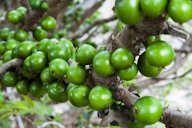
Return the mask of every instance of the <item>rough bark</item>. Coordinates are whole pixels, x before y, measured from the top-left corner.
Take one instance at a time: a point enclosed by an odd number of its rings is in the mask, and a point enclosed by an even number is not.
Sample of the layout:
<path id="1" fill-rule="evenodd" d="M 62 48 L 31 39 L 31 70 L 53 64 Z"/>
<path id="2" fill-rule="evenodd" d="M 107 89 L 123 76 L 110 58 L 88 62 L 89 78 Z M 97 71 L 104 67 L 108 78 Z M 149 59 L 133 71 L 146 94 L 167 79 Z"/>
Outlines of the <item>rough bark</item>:
<path id="1" fill-rule="evenodd" d="M 161 120 L 164 124 L 165 122 L 166 128 L 192 128 L 192 116 L 185 114 L 178 110 L 176 110 L 165 108 L 164 110 L 164 114 L 162 120 Z"/>
<path id="2" fill-rule="evenodd" d="M 24 62 L 20 59 L 14 58 L 16 59 L 13 59 L 7 62 L 0 66 L 0 75 L 1 75 L 8 69 L 14 67 L 19 66 Z"/>
<path id="3" fill-rule="evenodd" d="M 133 26 L 128 26 L 123 29 L 114 39 L 114 37 L 110 39 L 108 43 L 108 47 L 107 49 L 112 51 L 119 47 L 124 47 L 128 48 L 136 55 L 138 55 L 143 42 L 146 41 L 146 38 L 151 35 L 156 35 L 161 33 L 162 29 L 164 29 L 165 25 L 165 18 L 163 15 L 154 19 L 146 18 L 140 24 Z"/>

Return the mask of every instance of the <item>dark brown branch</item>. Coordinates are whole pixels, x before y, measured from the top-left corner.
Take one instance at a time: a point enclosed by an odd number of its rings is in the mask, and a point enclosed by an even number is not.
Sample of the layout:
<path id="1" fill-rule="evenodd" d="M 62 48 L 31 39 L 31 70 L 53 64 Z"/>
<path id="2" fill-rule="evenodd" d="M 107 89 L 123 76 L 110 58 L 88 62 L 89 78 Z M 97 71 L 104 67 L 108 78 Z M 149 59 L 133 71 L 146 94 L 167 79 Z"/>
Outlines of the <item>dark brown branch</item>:
<path id="1" fill-rule="evenodd" d="M 117 100 L 123 101 L 123 104 L 124 102 L 127 108 L 133 107 L 132 106 L 136 101 L 138 98 L 137 96 L 131 93 L 128 89 L 123 86 L 123 84 L 119 84 L 118 86 L 117 84 L 117 87 L 114 93 L 114 98 Z"/>
<path id="2" fill-rule="evenodd" d="M 6 70 L 12 67 L 16 67 L 21 65 L 23 62 L 21 59 L 16 59 L 18 58 L 14 59 L 13 59 L 5 63 L 1 66 L 0 67 L 0 74 L 4 73 Z"/>
<path id="3" fill-rule="evenodd" d="M 188 35 L 183 32 L 181 32 L 181 31 L 174 28 L 168 25 L 168 27 L 167 28 L 163 30 L 163 34 L 168 34 L 173 36 L 182 38 L 187 40 L 188 39 Z"/>
<path id="4" fill-rule="evenodd" d="M 146 41 L 146 38 L 151 35 L 159 35 L 159 33 L 161 33 L 162 28 L 164 28 L 165 21 L 165 17 L 163 15 L 154 19 L 146 18 L 139 24 L 134 26 L 127 26 L 119 33 L 114 37 L 113 35 L 111 38 L 107 43 L 107 49 L 111 51 L 112 51 L 119 47 L 124 47 L 128 48 L 136 55 L 138 55 L 141 47 L 143 46 L 141 44 Z"/>
<path id="5" fill-rule="evenodd" d="M 106 19 L 104 19 L 98 20 L 94 22 L 84 30 L 82 32 L 74 34 L 71 38 L 71 40 L 74 40 L 81 37 L 85 34 L 87 33 L 93 28 L 98 25 L 99 25 L 113 21 L 117 19 L 116 16 L 112 16 Z"/>
<path id="6" fill-rule="evenodd" d="M 192 116 L 190 116 L 186 114 L 184 114 L 178 110 L 174 110 L 166 108 L 164 110 L 164 114 L 162 120 L 161 120 L 166 126 L 166 128 L 192 128 Z"/>

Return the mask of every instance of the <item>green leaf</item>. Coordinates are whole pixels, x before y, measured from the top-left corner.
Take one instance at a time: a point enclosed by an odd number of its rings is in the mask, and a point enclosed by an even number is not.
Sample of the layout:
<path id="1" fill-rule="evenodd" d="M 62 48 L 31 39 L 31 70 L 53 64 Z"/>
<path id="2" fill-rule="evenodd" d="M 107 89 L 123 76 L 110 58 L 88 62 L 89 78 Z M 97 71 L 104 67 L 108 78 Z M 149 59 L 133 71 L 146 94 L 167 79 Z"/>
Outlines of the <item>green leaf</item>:
<path id="1" fill-rule="evenodd" d="M 10 116 L 14 114 L 14 112 L 9 112 L 7 113 L 6 113 L 0 116 L 0 121 L 4 119 L 9 117 Z"/>
<path id="2" fill-rule="evenodd" d="M 28 96 L 23 96 L 25 100 L 25 101 L 30 108 L 34 107 L 34 105 L 32 99 Z"/>

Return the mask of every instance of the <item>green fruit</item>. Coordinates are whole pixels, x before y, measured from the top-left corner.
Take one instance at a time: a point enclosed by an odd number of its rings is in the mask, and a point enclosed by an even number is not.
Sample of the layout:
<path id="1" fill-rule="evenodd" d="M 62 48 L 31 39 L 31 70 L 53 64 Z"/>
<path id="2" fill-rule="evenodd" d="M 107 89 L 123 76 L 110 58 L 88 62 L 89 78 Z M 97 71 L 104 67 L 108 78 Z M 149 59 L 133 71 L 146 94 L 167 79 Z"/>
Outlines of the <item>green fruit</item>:
<path id="1" fill-rule="evenodd" d="M 49 63 L 49 68 L 51 75 L 55 78 L 60 79 L 64 78 L 65 74 L 66 75 L 68 67 L 68 65 L 66 61 L 62 59 L 58 58 L 57 58 L 53 60 Z"/>
<path id="2" fill-rule="evenodd" d="M 164 67 L 172 63 L 174 59 L 175 55 L 174 49 L 173 49 L 171 45 L 163 41 L 157 41 L 155 42 L 149 46 L 147 47 L 146 54 L 146 58 L 149 63 L 154 66 L 160 67 Z"/>
<path id="3" fill-rule="evenodd" d="M 51 47 L 50 48 L 47 52 L 48 52 L 48 57 L 50 61 L 56 58 L 60 58 L 66 60 L 67 61 L 68 60 L 70 56 L 70 52 L 68 48 L 66 46 L 60 45 L 54 45 Z"/>
<path id="4" fill-rule="evenodd" d="M 11 31 L 8 33 L 7 40 L 14 39 L 15 33 L 15 31 Z"/>
<path id="5" fill-rule="evenodd" d="M 41 51 L 38 51 L 34 53 L 31 55 L 29 62 L 30 60 L 30 66 L 32 71 L 39 73 L 47 66 L 47 58 L 45 53 Z"/>
<path id="6" fill-rule="evenodd" d="M 170 2 L 169 0 L 168 9 L 168 13 L 169 15 L 175 22 L 182 23 L 189 21 L 191 18 L 192 20 L 192 4 L 191 0 L 171 0 Z"/>
<path id="7" fill-rule="evenodd" d="M 112 93 L 107 87 L 108 86 L 102 85 L 98 85 L 96 86 L 90 91 L 89 96 L 89 101 L 91 108 L 93 108 L 95 110 L 101 110 L 105 109 L 110 106 L 113 102 Z"/>
<path id="8" fill-rule="evenodd" d="M 3 85 L 9 87 L 14 87 L 16 85 L 17 81 L 17 77 L 15 73 L 13 72 L 8 72 L 4 74 L 2 80 Z"/>
<path id="9" fill-rule="evenodd" d="M 1 41 L 0 44 L 0 55 L 3 55 L 6 50 L 5 43 L 7 42 Z"/>
<path id="10" fill-rule="evenodd" d="M 115 70 L 112 65 L 111 62 L 111 55 L 109 51 L 102 51 L 97 54 L 95 56 L 93 60 L 93 68 L 96 73 L 102 76 L 109 76 L 113 74 L 114 74 Z"/>
<path id="11" fill-rule="evenodd" d="M 15 34 L 15 39 L 19 41 L 24 41 L 28 39 L 28 34 L 25 30 L 21 29 L 19 29 Z"/>
<path id="12" fill-rule="evenodd" d="M 22 95 L 27 95 L 28 94 L 30 85 L 28 81 L 26 80 L 22 80 L 18 82 L 17 81 L 16 88 L 17 92 Z"/>
<path id="13" fill-rule="evenodd" d="M 48 54 L 48 51 L 50 51 L 50 49 L 60 43 L 59 42 L 58 40 L 53 38 L 54 39 L 50 39 L 47 43 L 45 50 Z"/>
<path id="14" fill-rule="evenodd" d="M 20 58 L 25 58 L 30 55 L 31 55 L 32 51 L 32 50 L 35 46 L 35 43 L 30 41 L 25 41 L 21 43 L 18 45 L 18 54 Z"/>
<path id="15" fill-rule="evenodd" d="M 69 67 L 67 71 L 67 81 L 68 79 L 71 83 L 79 85 L 80 84 L 84 84 L 85 83 L 87 79 L 87 75 L 88 75 L 85 69 L 83 69 L 85 68 L 79 65 L 72 65 L 70 66 Z"/>
<path id="16" fill-rule="evenodd" d="M 30 94 L 35 97 L 42 97 L 43 93 L 42 95 L 42 88 L 43 90 L 42 86 L 43 88 L 43 83 L 40 81 L 33 81 L 30 86 L 30 87 L 29 91 L 30 89 Z"/>
<path id="17" fill-rule="evenodd" d="M 41 6 L 39 7 L 43 10 L 48 10 L 49 6 L 47 2 L 42 2 Z"/>
<path id="18" fill-rule="evenodd" d="M 155 77 L 159 75 L 162 70 L 162 68 L 161 67 L 157 67 L 153 66 L 150 64 L 149 63 L 146 58 L 146 54 L 144 52 L 139 58 L 138 62 L 138 66 L 137 64 L 139 70 L 142 75 L 149 77 Z"/>
<path id="19" fill-rule="evenodd" d="M 24 60 L 23 67 L 26 71 L 31 72 L 30 58 L 32 56 L 29 56 Z"/>
<path id="20" fill-rule="evenodd" d="M 8 51 L 6 51 L 3 55 L 3 62 L 6 62 L 12 59 L 12 51 L 10 50 Z"/>
<path id="21" fill-rule="evenodd" d="M 162 14 L 164 11 L 168 2 L 167 0 L 140 0 L 140 3 L 142 11 L 144 14 L 150 17 L 156 17 Z"/>
<path id="22" fill-rule="evenodd" d="M 150 36 L 149 36 L 146 41 L 147 42 L 144 42 L 145 47 L 147 47 L 152 44 L 156 41 L 157 41 L 156 36 L 152 36 L 154 35 Z"/>
<path id="23" fill-rule="evenodd" d="M 18 48 L 18 44 L 17 46 L 13 48 L 12 53 L 12 58 L 19 58 Z"/>
<path id="24" fill-rule="evenodd" d="M 73 54 L 74 50 L 74 48 L 73 44 L 70 40 L 63 38 L 60 40 L 60 44 L 63 45 L 64 45 L 70 50 L 70 54 Z"/>
<path id="25" fill-rule="evenodd" d="M 46 39 L 43 39 L 36 45 L 37 49 L 37 51 L 42 51 L 46 52 L 47 43 L 49 42 L 49 39 L 45 38 Z"/>
<path id="26" fill-rule="evenodd" d="M 38 51 L 39 51 L 37 47 L 37 45 L 36 45 L 32 48 L 31 52 L 32 50 L 32 53 L 34 53 Z"/>
<path id="27" fill-rule="evenodd" d="M 141 14 L 139 7 L 140 9 L 140 0 L 116 0 L 115 5 L 115 10 L 116 14 L 120 21 L 121 21 L 126 24 L 133 25 L 137 24 L 138 23 L 142 20 L 143 17 L 142 12 Z"/>
<path id="28" fill-rule="evenodd" d="M 6 27 L 2 29 L 0 29 L 0 39 L 5 40 L 7 40 L 8 36 L 10 32 L 10 29 Z"/>
<path id="29" fill-rule="evenodd" d="M 133 64 L 129 67 L 127 69 L 123 69 L 118 71 L 118 75 L 122 80 L 126 80 L 126 81 L 134 79 L 137 75 L 138 71 L 138 68 L 136 64 L 135 63 Z"/>
<path id="30" fill-rule="evenodd" d="M 29 71 L 30 69 L 27 70 L 23 68 L 21 68 L 21 70 L 22 76 L 28 79 L 30 79 L 36 76 L 35 75 L 34 73 Z"/>
<path id="31" fill-rule="evenodd" d="M 47 38 L 48 35 L 47 32 L 40 27 L 38 27 L 34 30 L 33 35 L 34 39 L 38 41 L 42 40 L 43 39 Z"/>
<path id="32" fill-rule="evenodd" d="M 93 59 L 96 54 L 97 53 L 95 48 L 93 46 L 86 44 L 85 44 L 81 46 L 77 49 L 76 56 L 75 55 L 76 59 L 76 60 L 79 64 L 84 65 L 91 64 L 93 60 Z"/>
<path id="33" fill-rule="evenodd" d="M 72 83 L 70 83 L 67 87 L 66 91 L 67 93 L 68 95 L 69 93 L 69 92 L 78 86 L 79 85 L 76 85 Z M 71 98 L 69 97 L 68 97 L 69 99 Z"/>
<path id="34" fill-rule="evenodd" d="M 13 50 L 13 48 L 14 48 L 18 45 L 18 41 L 14 39 L 11 39 L 7 41 L 5 45 L 7 52 L 9 50 Z"/>
<path id="35" fill-rule="evenodd" d="M 68 99 L 66 91 L 66 85 L 62 84 L 64 83 L 55 82 L 51 84 L 48 88 L 48 94 L 50 98 L 54 101 L 59 102 L 66 102 Z"/>
<path id="36" fill-rule="evenodd" d="M 27 10 L 28 9 L 22 6 L 19 7 L 15 10 L 18 12 L 19 12 L 20 16 L 23 17 L 26 15 Z"/>
<path id="37" fill-rule="evenodd" d="M 155 98 L 151 96 L 145 96 L 137 100 L 133 107 L 133 112 L 135 119 L 144 124 L 149 125 L 153 124 L 160 120 L 161 117 L 163 113 L 163 108 L 160 102 Z"/>
<path id="38" fill-rule="evenodd" d="M 42 1 L 43 0 L 29 0 L 30 4 L 32 9 L 40 9 L 40 8 Z"/>
<path id="39" fill-rule="evenodd" d="M 52 17 L 50 16 L 45 16 L 41 21 L 41 25 L 42 29 L 43 29 L 47 31 L 53 30 L 55 28 L 57 24 L 56 20 Z"/>
<path id="40" fill-rule="evenodd" d="M 80 85 L 78 86 L 74 87 L 76 88 L 71 88 L 68 94 L 69 101 L 75 106 L 79 107 L 83 107 L 89 105 L 89 101 L 88 98 L 90 90 L 90 88 L 86 85 Z"/>
<path id="41" fill-rule="evenodd" d="M 20 13 L 15 10 L 11 10 L 13 11 L 9 11 L 7 15 L 7 20 L 11 23 L 16 24 L 20 22 L 21 20 Z"/>
<path id="42" fill-rule="evenodd" d="M 111 62 L 113 66 L 117 69 L 125 69 L 132 65 L 134 62 L 134 56 L 132 52 L 125 48 L 119 48 L 115 50 L 111 56 Z"/>
<path id="43" fill-rule="evenodd" d="M 49 67 L 46 68 L 41 72 L 40 77 L 43 83 L 50 83 L 54 81 L 54 78 L 52 76 L 50 70 L 49 72 Z"/>
<path id="44" fill-rule="evenodd" d="M 72 98 L 73 93 L 72 93 L 74 89 L 78 87 L 79 86 L 72 83 L 71 83 L 67 86 L 67 90 L 65 91 L 67 91 L 68 99 L 69 100 L 71 104 L 75 106 L 75 104 Z"/>

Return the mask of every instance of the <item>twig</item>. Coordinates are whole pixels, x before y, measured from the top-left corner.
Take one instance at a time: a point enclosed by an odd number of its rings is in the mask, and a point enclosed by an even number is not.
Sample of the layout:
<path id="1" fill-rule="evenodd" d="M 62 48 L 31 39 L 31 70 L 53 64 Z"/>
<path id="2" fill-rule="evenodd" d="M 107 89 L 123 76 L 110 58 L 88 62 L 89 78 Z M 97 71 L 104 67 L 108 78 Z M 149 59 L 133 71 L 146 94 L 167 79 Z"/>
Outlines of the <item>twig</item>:
<path id="1" fill-rule="evenodd" d="M 184 54 L 192 53 L 192 49 L 188 48 L 189 49 L 175 49 L 175 52 L 180 53 L 186 53 Z"/>
<path id="2" fill-rule="evenodd" d="M 71 38 L 73 40 L 74 40 L 81 37 L 85 34 L 89 32 L 91 29 L 97 25 L 103 24 L 106 23 L 113 21 L 117 19 L 116 16 L 112 16 L 106 19 L 104 19 L 98 20 L 94 22 L 84 30 L 82 32 L 74 34 Z"/>
<path id="3" fill-rule="evenodd" d="M 84 39 L 83 40 L 82 42 L 86 42 L 88 40 L 92 37 L 96 35 L 99 28 L 98 26 L 97 28 L 96 28 L 91 32 L 90 32 L 88 36 Z"/>
<path id="4" fill-rule="evenodd" d="M 171 78 L 166 77 L 162 78 L 152 78 L 155 80 L 170 80 L 179 79 L 184 77 L 190 73 L 192 72 L 192 69 L 190 69 L 181 75 L 175 76 Z"/>
<path id="5" fill-rule="evenodd" d="M 30 119 L 26 116 L 23 116 L 23 120 L 24 119 L 30 123 L 31 125 L 36 126 L 36 124 Z"/>
<path id="6" fill-rule="evenodd" d="M 91 0 L 87 0 L 80 5 L 80 6 L 84 11 L 84 12 L 81 16 L 81 20 L 78 22 L 74 22 L 70 28 L 68 29 L 71 31 L 75 33 L 75 31 L 79 29 L 80 25 L 89 17 L 99 8 L 100 8 L 102 4 L 104 1 L 102 0 L 93 0 L 95 1 Z M 67 13 L 71 13 L 71 11 L 70 11 Z M 75 11 L 74 8 L 72 11 Z"/>
<path id="7" fill-rule="evenodd" d="M 178 28 L 178 30 L 174 28 L 169 25 L 168 26 L 165 30 L 164 28 L 163 32 L 164 34 L 168 34 L 173 36 L 182 38 L 187 40 L 189 36 L 185 33 L 180 31 Z"/>
<path id="8" fill-rule="evenodd" d="M 16 59 L 13 59 L 3 64 L 0 68 L 0 74 L 4 73 L 6 70 L 12 67 L 15 67 L 20 65 L 24 62 L 20 59 L 14 58 Z"/>

